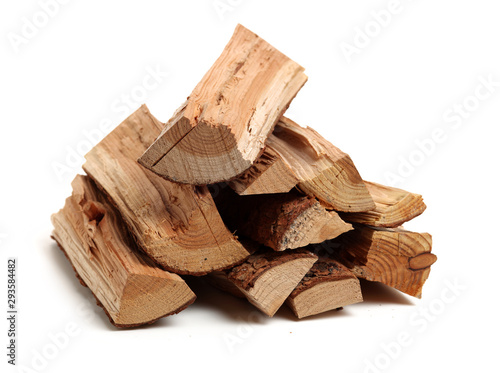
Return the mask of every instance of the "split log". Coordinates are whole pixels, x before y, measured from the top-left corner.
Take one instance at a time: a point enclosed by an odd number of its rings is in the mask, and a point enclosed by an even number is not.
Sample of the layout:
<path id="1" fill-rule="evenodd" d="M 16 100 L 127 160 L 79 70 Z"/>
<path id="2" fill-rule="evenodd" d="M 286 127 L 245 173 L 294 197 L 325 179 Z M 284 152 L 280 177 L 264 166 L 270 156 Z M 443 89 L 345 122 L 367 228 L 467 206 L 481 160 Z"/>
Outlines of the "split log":
<path id="1" fill-rule="evenodd" d="M 363 301 L 360 285 L 358 280 L 355 275 L 344 266 L 335 260 L 327 258 L 320 258 L 313 266 L 286 300 L 287 304 L 299 319 Z"/>
<path id="2" fill-rule="evenodd" d="M 421 195 L 408 192 L 404 190 L 375 183 L 365 181 L 367 188 L 375 203 L 375 209 L 371 211 L 354 213 L 342 213 L 341 217 L 347 221 L 355 223 L 360 223 L 377 227 L 397 227 L 423 213 L 426 208 Z"/>
<path id="3" fill-rule="evenodd" d="M 228 273 L 228 279 L 237 286 L 240 291 L 244 294 L 251 303 L 268 316 L 272 317 L 316 261 L 318 257 L 313 254 L 304 250 L 292 250 L 294 251 L 257 253 L 252 255 L 242 264 L 231 269 Z"/>
<path id="4" fill-rule="evenodd" d="M 353 272 L 357 277 L 372 281 L 378 281 L 417 298 L 421 298 L 422 288 L 430 273 L 430 267 L 438 258 L 431 253 L 432 239 L 428 233 L 417 233 L 395 228 L 373 228 L 365 226 L 356 225 L 354 230 L 343 235 L 334 240 L 319 245 L 327 248 L 330 256 L 343 264 Z"/>
<path id="5" fill-rule="evenodd" d="M 328 211 L 314 198 L 305 196 L 294 190 L 285 194 L 239 196 L 230 188 L 221 186 L 214 199 L 223 220 L 232 231 L 256 241 L 277 251 L 300 248 L 313 243 L 319 243 L 336 237 L 353 228 L 350 224 L 344 222 L 335 211 Z"/>
<path id="6" fill-rule="evenodd" d="M 301 66 L 291 60 L 255 34 L 238 24 L 231 39 L 218 59 L 195 88 L 185 104 L 169 122 L 156 142 L 140 157 L 139 162 L 156 173 L 173 181 L 198 185 L 211 184 L 229 180 L 247 170 L 261 154 L 266 140 L 278 120 L 307 79 Z"/>
<path id="7" fill-rule="evenodd" d="M 297 187 L 307 195 L 317 198 L 328 208 L 338 211 L 357 212 L 373 210 L 375 205 L 363 181 L 350 157 L 334 146 L 311 128 L 304 128 L 287 118 L 282 117 L 267 142 L 267 146 L 262 157 L 272 159 L 272 164 L 279 164 L 284 163 L 287 167 L 259 167 L 261 162 L 257 162 L 251 169 L 229 184 L 240 194 L 251 194 L 265 189 L 268 184 L 273 185 L 273 193 L 284 193 L 289 191 L 290 181 L 298 180 Z M 292 173 L 287 175 L 287 171 Z"/>
<path id="8" fill-rule="evenodd" d="M 230 268 L 250 255 L 228 230 L 222 221 L 207 187 L 197 187 L 177 184 L 164 179 L 138 164 L 136 160 L 161 132 L 162 124 L 151 115 L 146 106 L 142 106 L 121 124 L 87 154 L 84 169 L 108 195 L 116 206 L 142 249 L 153 259 L 165 269 L 180 274 L 203 275 L 210 271 Z"/>
<path id="9" fill-rule="evenodd" d="M 83 285 L 88 286 L 114 325 L 121 327 L 129 327 L 151 323 L 162 317 L 180 312 L 195 300 L 195 295 L 178 275 L 166 272 L 158 268 L 150 258 L 139 252 L 134 241 L 124 229 L 124 225 L 118 213 L 88 177 L 78 175 L 73 182 L 73 195 L 66 200 L 65 207 L 51 217 L 55 229 L 52 235 L 69 260 Z"/>
<path id="10" fill-rule="evenodd" d="M 262 154 L 250 168 L 237 178 L 228 182 L 228 185 L 240 195 L 270 194 L 281 193 L 286 193 L 293 189 L 299 182 L 298 178 L 276 151 L 267 146 Z"/>

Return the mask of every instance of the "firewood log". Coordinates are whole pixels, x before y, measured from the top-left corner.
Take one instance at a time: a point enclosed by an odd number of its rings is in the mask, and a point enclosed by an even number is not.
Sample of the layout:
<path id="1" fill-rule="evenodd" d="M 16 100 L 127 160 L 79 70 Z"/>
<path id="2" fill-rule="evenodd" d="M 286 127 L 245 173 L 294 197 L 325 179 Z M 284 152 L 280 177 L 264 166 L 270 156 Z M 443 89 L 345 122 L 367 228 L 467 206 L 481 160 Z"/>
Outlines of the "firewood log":
<path id="1" fill-rule="evenodd" d="M 167 270 L 180 274 L 202 275 L 214 270 L 228 268 L 244 260 L 249 254 L 226 227 L 222 221 L 207 187 L 176 184 L 164 179 L 138 164 L 136 160 L 161 132 L 162 124 L 151 115 L 146 106 L 142 106 L 122 123 L 87 154 L 84 169 L 108 195 L 122 215 L 125 222 L 140 246 L 150 257 Z"/>
<path id="2" fill-rule="evenodd" d="M 272 131 L 276 123 L 307 79 L 301 66 L 291 60 L 255 34 L 238 24 L 231 39 L 218 59 L 195 88 L 189 97 L 187 102 L 169 122 L 158 139 L 138 160 L 141 164 L 164 177 L 177 182 L 201 185 L 227 181 L 247 170 L 261 154 L 268 136 Z"/>
<path id="3" fill-rule="evenodd" d="M 297 317 L 301 318 L 321 313 L 348 305 L 360 302 L 363 300 L 359 281 L 354 274 L 341 264 L 333 259 L 320 257 L 294 290 L 287 299 L 286 303 L 292 310 Z"/>
<path id="4" fill-rule="evenodd" d="M 230 186 L 241 194 L 260 193 L 269 184 L 274 186 L 273 193 L 285 193 L 289 191 L 291 180 L 298 180 L 297 187 L 305 193 L 320 200 L 324 206 L 337 211 L 352 212 L 369 211 L 374 209 L 375 205 L 363 181 L 350 157 L 334 146 L 311 128 L 304 128 L 287 118 L 282 117 L 267 141 L 267 146 L 262 157 L 273 160 L 271 165 L 276 164 L 280 167 L 259 167 L 260 161 L 238 178 L 231 181 Z M 284 183 L 280 180 L 290 180 Z M 281 166 L 282 163 L 288 167 Z"/>
<path id="5" fill-rule="evenodd" d="M 65 207 L 51 217 L 55 229 L 52 236 L 68 258 L 81 282 L 90 289 L 114 325 L 121 327 L 130 327 L 151 323 L 164 316 L 180 312 L 195 300 L 195 295 L 178 275 L 166 272 L 157 267 L 153 261 L 139 250 L 127 231 L 119 214 L 87 176 L 77 176 L 73 182 L 73 195 L 66 200 Z"/>
<path id="6" fill-rule="evenodd" d="M 378 227 L 397 227 L 423 213 L 426 208 L 421 195 L 408 192 L 404 190 L 375 183 L 365 181 L 367 188 L 375 203 L 375 209 L 371 211 L 352 213 L 342 213 L 341 217 L 347 221 L 355 223 L 361 223 L 367 225 Z"/>
<path id="7" fill-rule="evenodd" d="M 350 224 L 344 222 L 335 211 L 328 211 L 314 198 L 303 195 L 295 190 L 285 194 L 239 196 L 230 188 L 221 186 L 214 199 L 223 220 L 232 231 L 239 235 L 245 236 L 277 251 L 300 248 L 313 243 L 319 243 L 336 237 L 353 228 Z"/>
<path id="8" fill-rule="evenodd" d="M 378 281 L 420 299 L 422 292 L 422 288 L 430 273 L 430 267 L 438 258 L 431 253 L 432 241 L 431 235 L 427 233 L 417 233 L 398 228 L 374 228 L 355 224 L 355 229 L 341 236 L 334 240 L 323 243 L 317 247 L 326 249 L 330 256 L 343 264 L 353 272 L 357 277 L 372 281 Z"/>
<path id="9" fill-rule="evenodd" d="M 258 252 L 250 256 L 243 264 L 236 266 L 227 272 L 227 277 L 247 298 L 251 303 L 268 316 L 272 317 L 316 261 L 318 257 L 307 251 L 303 250 L 291 250 L 293 251 L 276 252 L 272 251 Z"/>

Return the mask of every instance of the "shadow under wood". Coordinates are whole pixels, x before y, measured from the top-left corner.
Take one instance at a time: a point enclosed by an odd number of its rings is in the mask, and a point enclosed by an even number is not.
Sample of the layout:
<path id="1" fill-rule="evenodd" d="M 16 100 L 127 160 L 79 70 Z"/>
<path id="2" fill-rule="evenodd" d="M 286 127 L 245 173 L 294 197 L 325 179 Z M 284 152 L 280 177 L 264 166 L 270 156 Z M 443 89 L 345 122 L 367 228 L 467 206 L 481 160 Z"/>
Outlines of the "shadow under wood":
<path id="1" fill-rule="evenodd" d="M 408 296 L 384 284 L 377 282 L 368 281 L 363 279 L 359 279 L 361 287 L 363 298 L 362 304 L 374 304 L 387 303 L 405 305 L 415 305 Z"/>
<path id="2" fill-rule="evenodd" d="M 260 324 L 268 317 L 262 313 L 251 304 L 250 304 L 246 298 L 239 298 L 220 290 L 209 284 L 205 278 L 192 276 L 182 276 L 183 278 L 191 289 L 197 296 L 196 301 L 189 307 L 192 309 L 197 308 L 201 308 L 205 310 L 210 309 L 214 310 L 225 316 L 229 320 L 241 322 L 242 318 L 249 323 Z M 249 317 L 247 321 L 244 315 L 249 315 L 253 312 L 261 313 L 262 317 Z"/>

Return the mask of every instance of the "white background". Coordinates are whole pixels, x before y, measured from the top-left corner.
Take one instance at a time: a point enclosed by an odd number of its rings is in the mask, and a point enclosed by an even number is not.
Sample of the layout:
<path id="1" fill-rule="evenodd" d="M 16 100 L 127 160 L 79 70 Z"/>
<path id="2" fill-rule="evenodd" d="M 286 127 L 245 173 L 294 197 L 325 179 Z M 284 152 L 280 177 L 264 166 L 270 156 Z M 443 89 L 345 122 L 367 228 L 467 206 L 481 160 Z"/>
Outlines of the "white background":
<path id="1" fill-rule="evenodd" d="M 0 12 L 1 191 L 0 196 L 0 298 L 6 299 L 7 257 L 17 256 L 19 289 L 18 362 L 24 372 L 155 371 L 259 371 L 384 372 L 498 371 L 498 277 L 499 245 L 493 233 L 498 230 L 500 205 L 498 195 L 498 125 L 500 117 L 500 86 L 481 87 L 481 79 L 500 83 L 500 5 L 497 1 L 401 0 L 389 20 L 374 15 L 392 8 L 389 1 L 279 1 L 221 0 L 227 7 L 218 13 L 213 1 L 69 1 L 45 17 L 39 1 L 2 1 Z M 112 327 L 88 291 L 79 284 L 65 258 L 50 239 L 50 215 L 59 209 L 70 192 L 70 183 L 83 161 L 87 139 L 85 133 L 94 133 L 109 120 L 113 127 L 144 102 L 161 121 L 166 121 L 219 55 L 237 23 L 242 23 L 306 68 L 309 79 L 286 114 L 302 125 L 310 125 L 352 157 L 364 179 L 393 184 L 423 195 L 429 209 L 405 228 L 434 234 L 434 253 L 438 256 L 420 301 L 380 286 L 365 286 L 367 302 L 297 322 L 285 306 L 271 319 L 259 316 L 250 305 L 195 282 L 198 301 L 182 313 L 145 328 L 119 331 Z M 6 364 L 7 324 L 0 329 L 0 371 L 17 371 Z M 51 336 L 64 332 L 68 325 L 78 332 L 55 351 Z M 161 71 L 155 89 L 139 88 L 151 69 Z M 412 341 L 399 349 L 395 345 L 402 332 Z M 349 61 L 342 49 L 348 44 L 357 49 Z M 435 131 L 441 131 L 441 143 L 429 144 Z M 424 155 L 415 141 L 426 143 L 430 150 Z M 125 105 L 123 98 L 134 93 L 135 101 Z M 36 21 L 36 31 L 24 25 Z M 383 348 L 391 345 L 392 358 Z M 453 111 L 464 107 L 460 118 Z M 367 40 L 359 31 L 372 33 Z"/>

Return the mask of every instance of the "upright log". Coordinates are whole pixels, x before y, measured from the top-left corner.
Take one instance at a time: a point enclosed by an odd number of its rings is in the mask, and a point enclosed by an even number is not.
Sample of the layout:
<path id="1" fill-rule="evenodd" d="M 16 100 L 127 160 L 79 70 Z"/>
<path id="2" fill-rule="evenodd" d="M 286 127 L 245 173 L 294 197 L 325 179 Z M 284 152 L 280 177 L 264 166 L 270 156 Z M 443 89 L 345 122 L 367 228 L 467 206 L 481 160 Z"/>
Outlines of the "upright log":
<path id="1" fill-rule="evenodd" d="M 169 122 L 155 143 L 140 157 L 139 162 L 146 167 L 168 179 L 178 182 L 199 185 L 228 181 L 248 169 L 260 155 L 266 140 L 278 120 L 307 79 L 301 66 L 291 60 L 255 34 L 238 24 L 231 39 L 218 59 L 195 88 L 185 104 Z"/>
<path id="2" fill-rule="evenodd" d="M 159 269 L 152 260 L 140 252 L 124 227 L 121 217 L 89 178 L 84 176 L 77 176 L 73 183 L 73 195 L 66 200 L 65 207 L 51 217 L 55 229 L 52 235 L 71 263 L 82 284 L 88 286 L 114 325 L 121 327 L 128 327 L 151 323 L 161 317 L 180 312 L 195 300 L 195 295 L 178 275 L 172 274 Z"/>
<path id="3" fill-rule="evenodd" d="M 146 107 L 142 106 L 113 131 L 87 154 L 84 169 L 108 195 L 122 215 L 125 222 L 135 237 L 139 245 L 150 257 L 167 270 L 181 274 L 202 275 L 211 271 L 228 268 L 244 260 L 249 254 L 246 250 L 228 230 L 221 219 L 207 187 L 198 187 L 174 183 L 164 179 L 138 164 L 136 160 L 161 132 L 162 124 L 153 117 Z"/>

